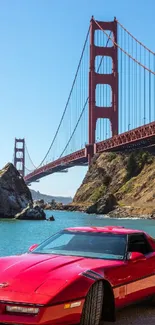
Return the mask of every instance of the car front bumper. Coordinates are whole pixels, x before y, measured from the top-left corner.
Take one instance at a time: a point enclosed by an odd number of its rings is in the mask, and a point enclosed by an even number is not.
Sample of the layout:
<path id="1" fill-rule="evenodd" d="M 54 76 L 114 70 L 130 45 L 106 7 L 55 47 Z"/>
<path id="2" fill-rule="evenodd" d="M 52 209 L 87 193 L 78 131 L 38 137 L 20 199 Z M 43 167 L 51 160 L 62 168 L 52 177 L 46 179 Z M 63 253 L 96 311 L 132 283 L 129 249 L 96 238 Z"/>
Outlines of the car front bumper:
<path id="1" fill-rule="evenodd" d="M 6 311 L 6 307 L 8 304 L 7 302 L 0 302 L 0 325 L 8 324 L 11 325 L 40 325 L 45 325 L 43 324 L 49 325 L 47 324 L 53 325 L 76 324 L 80 322 L 81 315 L 84 302 L 84 299 L 80 299 L 81 303 L 81 305 L 73 308 L 65 308 L 65 303 L 52 306 L 43 306 L 39 307 L 39 313 L 36 315 L 31 315 L 12 313 Z M 10 303 L 9 306 L 13 305 L 13 301 L 11 305 Z"/>

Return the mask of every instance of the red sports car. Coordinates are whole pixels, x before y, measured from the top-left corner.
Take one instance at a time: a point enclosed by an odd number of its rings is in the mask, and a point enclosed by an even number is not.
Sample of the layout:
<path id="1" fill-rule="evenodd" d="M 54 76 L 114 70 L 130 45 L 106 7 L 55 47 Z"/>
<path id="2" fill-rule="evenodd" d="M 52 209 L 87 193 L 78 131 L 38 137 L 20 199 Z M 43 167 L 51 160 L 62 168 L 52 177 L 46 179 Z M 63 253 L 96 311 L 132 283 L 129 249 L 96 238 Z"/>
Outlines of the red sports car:
<path id="1" fill-rule="evenodd" d="M 54 235 L 39 245 L 34 245 L 30 248 L 28 253 L 18 256 L 2 257 L 0 260 L 0 324 L 21 324 L 30 325 L 41 324 L 60 325 L 69 324 L 92 325 L 99 325 L 101 320 L 114 321 L 116 310 L 134 302 L 148 298 L 153 302 L 155 291 L 155 240 L 144 232 L 115 226 L 107 226 L 105 227 L 82 227 L 65 229 Z"/>

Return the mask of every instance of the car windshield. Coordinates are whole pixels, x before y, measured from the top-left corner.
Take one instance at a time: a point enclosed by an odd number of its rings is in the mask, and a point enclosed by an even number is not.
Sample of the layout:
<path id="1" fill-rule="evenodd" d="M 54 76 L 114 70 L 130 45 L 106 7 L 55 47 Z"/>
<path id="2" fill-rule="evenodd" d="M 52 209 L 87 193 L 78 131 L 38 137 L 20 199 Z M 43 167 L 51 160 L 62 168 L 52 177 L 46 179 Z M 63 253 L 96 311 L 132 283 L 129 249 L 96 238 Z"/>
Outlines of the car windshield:
<path id="1" fill-rule="evenodd" d="M 103 233 L 92 232 L 72 231 L 64 230 L 51 237 L 44 242 L 31 252 L 33 254 L 37 253 L 40 254 L 53 254 L 74 256 L 78 256 L 92 258 L 116 260 L 120 260 L 124 259 L 125 254 L 126 250 L 127 236 L 122 234 Z"/>

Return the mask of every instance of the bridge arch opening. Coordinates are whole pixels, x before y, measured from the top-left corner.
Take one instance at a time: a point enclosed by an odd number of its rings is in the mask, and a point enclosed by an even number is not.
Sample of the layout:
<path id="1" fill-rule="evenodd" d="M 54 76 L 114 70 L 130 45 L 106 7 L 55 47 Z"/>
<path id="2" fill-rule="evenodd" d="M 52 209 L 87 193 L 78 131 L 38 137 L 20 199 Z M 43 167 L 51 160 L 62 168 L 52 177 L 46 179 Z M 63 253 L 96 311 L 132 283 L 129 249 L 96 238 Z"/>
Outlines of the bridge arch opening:
<path id="1" fill-rule="evenodd" d="M 95 94 L 96 102 L 96 106 L 101 107 L 111 107 L 112 99 L 112 90 L 110 85 L 106 84 L 97 84 Z"/>
<path id="2" fill-rule="evenodd" d="M 111 124 L 111 123 L 109 119 L 101 118 L 97 120 L 96 124 L 95 141 L 96 142 L 100 142 L 100 141 L 108 139 L 112 137 Z"/>
<path id="3" fill-rule="evenodd" d="M 104 47 L 112 47 L 113 45 L 113 43 L 111 39 L 113 39 L 113 32 L 108 30 L 105 30 L 105 34 L 102 30 L 98 29 L 96 31 L 95 29 L 94 38 L 94 42 L 95 46 Z M 109 36 L 110 38 L 107 37 Z"/>
<path id="4" fill-rule="evenodd" d="M 113 62 L 111 57 L 109 56 L 101 56 L 99 55 L 95 57 L 95 72 L 99 74 L 112 74 L 112 70 Z"/>
<path id="5" fill-rule="evenodd" d="M 18 142 L 20 141 L 16 142 L 16 148 L 18 149 L 22 149 L 23 147 L 23 142 Z"/>
<path id="6" fill-rule="evenodd" d="M 21 171 L 23 167 L 23 166 L 22 162 L 18 161 L 16 164 L 16 169 L 19 171 Z"/>
<path id="7" fill-rule="evenodd" d="M 16 158 L 23 158 L 23 152 L 19 151 L 17 151 L 16 154 Z"/>

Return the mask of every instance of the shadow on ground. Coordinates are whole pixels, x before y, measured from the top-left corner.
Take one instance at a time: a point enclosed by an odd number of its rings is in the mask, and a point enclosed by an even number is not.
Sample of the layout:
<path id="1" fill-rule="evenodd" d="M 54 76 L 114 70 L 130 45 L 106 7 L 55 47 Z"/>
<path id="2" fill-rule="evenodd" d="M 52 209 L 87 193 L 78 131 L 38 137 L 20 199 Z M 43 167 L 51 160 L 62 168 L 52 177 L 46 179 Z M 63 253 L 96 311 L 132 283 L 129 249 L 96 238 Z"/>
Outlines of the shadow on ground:
<path id="1" fill-rule="evenodd" d="M 117 325 L 155 325 L 155 307 L 151 307 L 146 305 L 136 305 L 134 306 L 125 308 L 117 313 L 116 318 L 117 316 L 117 321 L 114 323 L 105 322 L 104 321 L 104 325 L 116 324 Z"/>

